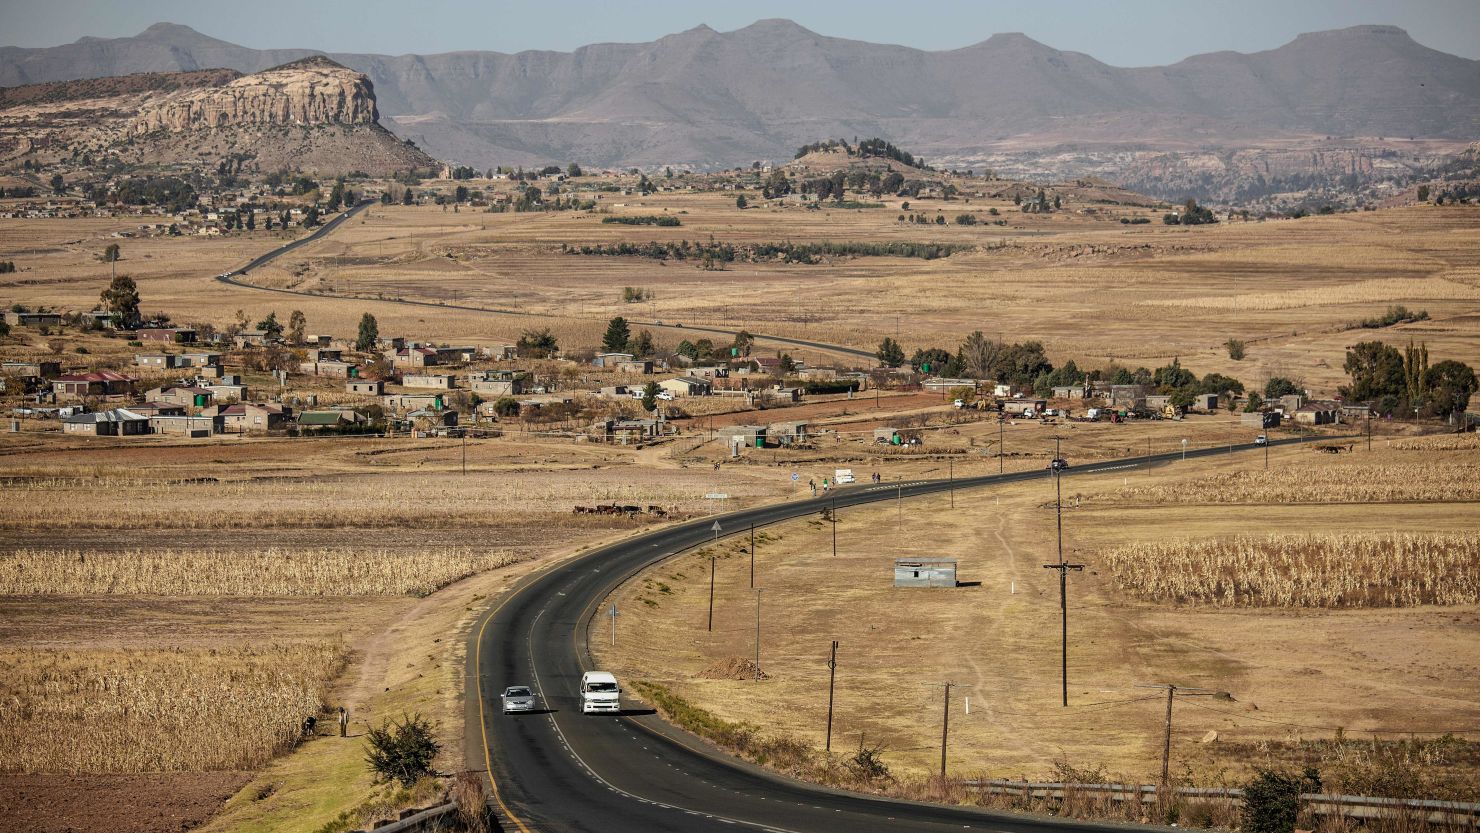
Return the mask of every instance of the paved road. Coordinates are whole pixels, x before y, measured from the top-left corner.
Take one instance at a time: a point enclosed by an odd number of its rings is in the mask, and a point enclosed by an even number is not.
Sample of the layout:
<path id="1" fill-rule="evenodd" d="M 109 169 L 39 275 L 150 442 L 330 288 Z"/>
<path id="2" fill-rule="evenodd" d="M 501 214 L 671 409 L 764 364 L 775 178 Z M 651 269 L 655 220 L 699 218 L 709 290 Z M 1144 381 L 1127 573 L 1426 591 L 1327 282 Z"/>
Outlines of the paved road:
<path id="1" fill-rule="evenodd" d="M 620 717 L 584 716 L 579 711 L 577 688 L 581 673 L 594 667 L 583 638 L 599 603 L 622 582 L 646 566 L 712 540 L 712 517 L 676 525 L 607 546 L 530 576 L 481 617 L 470 638 L 468 657 L 467 728 L 468 767 L 489 770 L 511 828 L 523 831 L 602 831 L 606 833 L 755 829 L 817 833 L 988 830 L 1000 833 L 1062 833 L 1066 830 L 1126 829 L 1124 825 L 1097 825 L 881 799 L 819 788 L 770 774 L 721 753 L 650 714 L 629 712 Z M 840 508 L 943 491 L 950 485 L 938 479 L 843 488 L 828 497 L 753 508 L 717 518 L 727 535 L 820 511 L 832 501 Z M 530 683 L 543 693 L 547 714 L 503 716 L 497 696 L 505 686 Z M 1175 463 L 1184 456 L 1176 452 L 1098 463 L 1068 470 L 1065 477 Z M 955 488 L 977 488 L 1049 477 L 1045 470 L 955 480 Z M 1188 459 L 1253 450 L 1256 445 L 1187 451 Z"/>
<path id="2" fill-rule="evenodd" d="M 365 200 L 326 223 L 309 235 L 267 252 L 236 270 L 217 276 L 218 281 L 242 288 L 293 295 L 307 296 L 321 299 L 338 297 L 344 300 L 357 300 L 352 296 L 338 296 L 318 294 L 288 289 L 259 286 L 240 279 L 252 270 L 300 247 L 319 240 L 354 215 L 375 204 L 377 200 Z M 875 354 L 867 350 L 794 338 L 753 334 L 758 341 L 816 350 L 874 361 Z M 542 318 L 550 317 L 544 314 L 518 310 L 410 300 L 376 298 L 363 300 L 440 309 Z M 725 336 L 733 339 L 739 331 L 702 326 L 689 326 L 632 319 L 629 323 L 637 326 L 658 328 L 681 334 L 689 332 Z"/>

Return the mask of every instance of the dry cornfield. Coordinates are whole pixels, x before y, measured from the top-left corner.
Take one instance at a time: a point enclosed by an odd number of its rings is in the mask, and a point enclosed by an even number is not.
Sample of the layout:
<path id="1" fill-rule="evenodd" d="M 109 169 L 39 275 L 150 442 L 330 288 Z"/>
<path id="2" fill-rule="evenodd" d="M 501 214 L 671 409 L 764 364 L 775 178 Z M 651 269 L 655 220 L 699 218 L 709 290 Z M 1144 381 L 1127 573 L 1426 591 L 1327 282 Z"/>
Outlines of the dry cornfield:
<path id="1" fill-rule="evenodd" d="M 120 552 L 26 549 L 0 555 L 0 595 L 65 594 L 91 595 L 318 596 L 426 595 L 441 587 L 476 573 L 507 566 L 520 560 L 514 553 L 453 548 L 403 552 L 380 549 L 270 549 L 262 550 L 136 550 Z"/>
<path id="2" fill-rule="evenodd" d="M 1224 476 L 1201 479 L 1194 483 L 1174 483 L 1126 488 L 1089 497 L 1087 502 L 1126 504 L 1171 504 L 1340 503 L 1442 501 L 1480 501 L 1480 464 L 1430 464 L 1348 465 L 1291 469 L 1240 471 Z"/>
<path id="3" fill-rule="evenodd" d="M 1423 451 L 1465 451 L 1480 450 L 1480 433 L 1467 433 L 1463 434 L 1449 434 L 1393 440 L 1390 447 L 1400 450 Z"/>
<path id="4" fill-rule="evenodd" d="M 167 529 L 326 528 L 386 528 L 435 524 L 438 528 L 482 526 L 518 518 L 523 523 L 538 517 L 564 525 L 576 522 L 568 512 L 573 505 L 619 504 L 657 505 L 687 513 L 710 510 L 703 498 L 713 481 L 698 471 L 654 475 L 616 468 L 471 474 L 467 479 L 418 474 L 389 482 L 368 476 L 260 481 L 238 480 L 161 480 L 125 477 L 43 477 L 10 480 L 0 487 L 0 498 L 7 498 L 0 513 L 0 529 L 22 530 L 163 528 Z M 414 465 L 436 452 L 426 448 L 398 452 L 389 465 Z M 743 482 L 728 491 L 738 497 L 760 496 L 765 488 Z"/>
<path id="5" fill-rule="evenodd" d="M 0 772 L 91 773 L 175 772 L 250 769 L 293 745 L 305 717 L 322 711 L 327 684 L 345 664 L 344 647 L 327 642 L 227 649 L 0 651 Z"/>
<path id="6" fill-rule="evenodd" d="M 1429 604 L 1456 605 L 1480 603 L 1480 537 L 1464 534 L 1392 534 L 1380 535 L 1237 536 L 1230 539 L 1180 540 L 1142 543 L 1106 550 L 1100 556 L 1117 586 L 1147 600 L 1231 607 L 1315 607 L 1319 608 L 1404 607 Z"/>

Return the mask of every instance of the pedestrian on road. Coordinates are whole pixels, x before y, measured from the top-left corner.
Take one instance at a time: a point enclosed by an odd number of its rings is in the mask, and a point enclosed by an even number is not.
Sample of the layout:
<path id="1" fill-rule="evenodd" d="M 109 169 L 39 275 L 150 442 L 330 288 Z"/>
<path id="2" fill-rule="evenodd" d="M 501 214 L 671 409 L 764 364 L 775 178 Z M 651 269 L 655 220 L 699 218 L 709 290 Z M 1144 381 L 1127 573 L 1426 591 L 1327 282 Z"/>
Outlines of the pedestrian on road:
<path id="1" fill-rule="evenodd" d="M 811 491 L 813 497 L 817 497 L 817 485 L 815 479 L 809 478 L 808 485 Z"/>

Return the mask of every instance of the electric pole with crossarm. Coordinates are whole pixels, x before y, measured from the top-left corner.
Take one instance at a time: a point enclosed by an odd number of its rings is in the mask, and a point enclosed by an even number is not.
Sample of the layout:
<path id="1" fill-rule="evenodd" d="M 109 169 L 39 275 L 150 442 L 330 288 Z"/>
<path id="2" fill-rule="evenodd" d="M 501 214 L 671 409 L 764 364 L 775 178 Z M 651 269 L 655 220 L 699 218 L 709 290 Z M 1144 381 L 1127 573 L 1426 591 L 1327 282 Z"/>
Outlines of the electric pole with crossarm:
<path id="1" fill-rule="evenodd" d="M 1061 476 L 1063 462 L 1059 454 L 1059 444 L 1062 438 L 1055 435 L 1055 456 L 1050 465 L 1054 476 L 1056 491 L 1057 541 L 1058 563 L 1042 565 L 1047 569 L 1059 570 L 1061 606 L 1061 668 L 1062 706 L 1068 707 L 1067 664 L 1067 575 L 1070 570 L 1081 571 L 1085 568 L 1083 564 L 1069 564 L 1065 562 L 1063 547 Z"/>

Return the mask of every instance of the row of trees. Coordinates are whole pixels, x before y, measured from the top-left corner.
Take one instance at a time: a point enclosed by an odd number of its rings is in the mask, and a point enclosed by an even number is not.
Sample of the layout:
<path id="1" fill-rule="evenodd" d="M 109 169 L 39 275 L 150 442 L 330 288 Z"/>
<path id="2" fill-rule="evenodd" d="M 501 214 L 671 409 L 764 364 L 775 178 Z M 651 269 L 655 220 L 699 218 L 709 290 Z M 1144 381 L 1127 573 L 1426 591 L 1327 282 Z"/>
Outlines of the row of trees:
<path id="1" fill-rule="evenodd" d="M 659 260 L 709 259 L 720 263 L 773 261 L 778 260 L 789 263 L 814 264 L 824 257 L 872 256 L 917 258 L 931 260 L 945 257 L 972 248 L 968 245 L 895 241 L 883 242 L 760 243 L 746 244 L 684 241 L 670 242 L 623 243 L 574 246 L 562 245 L 563 252 L 585 255 L 644 257 Z"/>
<path id="2" fill-rule="evenodd" d="M 611 353 L 629 353 L 639 358 L 652 357 L 658 349 L 651 332 L 645 329 L 633 336 L 629 323 L 623 316 L 617 316 L 610 320 L 602 341 L 603 351 Z"/>
<path id="3" fill-rule="evenodd" d="M 1021 388 L 1031 388 L 1037 395 L 1048 396 L 1054 387 L 1081 384 L 1094 381 L 1107 381 L 1113 384 L 1144 384 L 1172 397 L 1172 404 L 1189 405 L 1198 394 L 1235 395 L 1244 393 L 1244 385 L 1236 379 L 1214 373 L 1201 378 L 1180 365 L 1179 359 L 1157 369 L 1139 368 L 1133 370 L 1112 365 L 1109 369 L 1083 371 L 1071 360 L 1057 368 L 1048 360 L 1042 342 L 1011 343 L 986 337 L 980 330 L 966 337 L 954 353 L 941 347 L 918 348 L 909 360 L 918 372 L 932 375 L 986 380 Z M 906 362 L 905 350 L 895 339 L 886 337 L 881 343 L 876 354 L 882 365 L 899 368 Z"/>
<path id="4" fill-rule="evenodd" d="M 1344 367 L 1352 382 L 1339 390 L 1347 401 L 1374 402 L 1379 412 L 1391 415 L 1412 413 L 1441 418 L 1464 412 L 1477 388 L 1477 378 L 1472 368 L 1459 361 L 1447 360 L 1430 365 L 1427 344 L 1409 345 L 1401 351 L 1380 341 L 1360 342 L 1347 350 Z"/>

